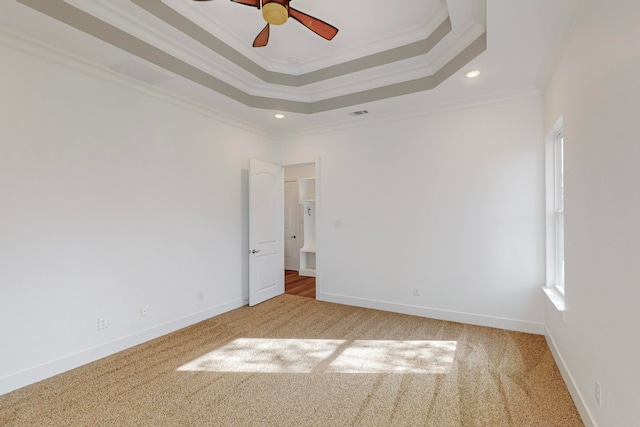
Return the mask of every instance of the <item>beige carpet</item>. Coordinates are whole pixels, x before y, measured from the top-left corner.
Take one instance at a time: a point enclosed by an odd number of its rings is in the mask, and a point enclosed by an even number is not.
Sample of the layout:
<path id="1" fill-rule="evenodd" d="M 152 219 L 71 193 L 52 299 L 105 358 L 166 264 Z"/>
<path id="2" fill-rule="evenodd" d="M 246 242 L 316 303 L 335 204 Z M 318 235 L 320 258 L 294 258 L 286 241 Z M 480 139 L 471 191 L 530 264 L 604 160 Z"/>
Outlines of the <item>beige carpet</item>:
<path id="1" fill-rule="evenodd" d="M 547 346 L 545 337 L 319 302 L 309 298 L 284 295 L 252 308 L 244 307 L 82 367 L 0 397 L 0 426 L 354 426 L 505 426 L 566 427 L 583 425 Z"/>

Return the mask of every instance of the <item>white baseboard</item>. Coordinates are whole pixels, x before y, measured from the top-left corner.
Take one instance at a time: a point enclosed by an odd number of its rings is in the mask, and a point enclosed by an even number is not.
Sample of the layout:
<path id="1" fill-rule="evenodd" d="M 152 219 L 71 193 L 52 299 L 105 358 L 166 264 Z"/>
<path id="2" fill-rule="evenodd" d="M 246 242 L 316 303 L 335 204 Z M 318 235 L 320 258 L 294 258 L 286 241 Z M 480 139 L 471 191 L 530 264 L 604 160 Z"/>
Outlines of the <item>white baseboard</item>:
<path id="1" fill-rule="evenodd" d="M 227 302 L 207 309 L 151 328 L 134 334 L 117 339 L 95 347 L 89 348 L 43 364 L 0 378 L 0 395 L 7 393 L 86 364 L 170 333 L 226 312 L 243 306 L 242 299 Z"/>
<path id="2" fill-rule="evenodd" d="M 386 302 L 384 301 L 359 298 L 329 293 L 318 293 L 317 299 L 323 301 L 355 306 L 412 315 L 436 319 L 496 328 L 520 332 L 524 332 L 541 335 L 545 335 L 545 324 L 539 323 L 481 315 L 444 310 L 426 307 Z"/>
<path id="3" fill-rule="evenodd" d="M 577 387 L 575 382 L 563 358 L 560 353 L 550 332 L 546 327 L 545 330 L 545 338 L 561 374 L 585 426 L 588 427 L 597 427 L 592 415 L 586 403 L 584 398 Z"/>

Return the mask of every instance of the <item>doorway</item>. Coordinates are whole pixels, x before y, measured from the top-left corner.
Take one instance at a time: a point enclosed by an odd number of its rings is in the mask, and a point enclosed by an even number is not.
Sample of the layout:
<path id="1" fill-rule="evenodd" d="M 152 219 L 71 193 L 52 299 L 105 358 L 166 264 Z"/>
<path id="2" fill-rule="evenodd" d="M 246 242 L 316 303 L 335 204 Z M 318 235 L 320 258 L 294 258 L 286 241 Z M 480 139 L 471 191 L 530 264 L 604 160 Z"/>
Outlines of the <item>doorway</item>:
<path id="1" fill-rule="evenodd" d="M 316 298 L 316 265 L 315 222 L 316 200 L 315 194 L 316 184 L 316 163 L 307 163 L 284 166 L 285 193 L 284 222 L 285 266 L 285 293 L 293 295 Z"/>
<path id="2" fill-rule="evenodd" d="M 319 173 L 319 162 L 295 165 L 285 167 L 275 164 L 251 158 L 249 162 L 248 181 L 248 254 L 248 295 L 245 301 L 251 306 L 285 293 L 285 240 L 290 241 L 289 250 L 290 258 L 298 254 L 297 275 L 314 278 L 305 282 L 311 284 L 319 291 L 316 275 L 316 192 L 317 182 L 316 177 Z M 293 231 L 298 233 L 285 235 L 285 168 L 287 168 L 286 180 L 298 182 L 297 205 L 291 202 L 289 212 L 297 213 L 297 218 L 287 220 L 289 232 Z"/>

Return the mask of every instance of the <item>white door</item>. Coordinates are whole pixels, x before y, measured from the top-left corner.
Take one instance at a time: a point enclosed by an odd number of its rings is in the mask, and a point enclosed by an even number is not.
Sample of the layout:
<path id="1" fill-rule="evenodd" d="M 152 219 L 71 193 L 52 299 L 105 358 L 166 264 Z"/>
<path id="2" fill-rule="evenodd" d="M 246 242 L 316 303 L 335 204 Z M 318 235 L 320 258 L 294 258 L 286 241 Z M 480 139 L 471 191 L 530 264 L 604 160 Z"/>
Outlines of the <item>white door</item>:
<path id="1" fill-rule="evenodd" d="M 285 200 L 284 223 L 284 264 L 286 270 L 299 270 L 299 261 L 300 257 L 298 240 L 300 242 L 300 237 L 298 234 L 298 215 L 299 211 L 298 188 L 298 181 L 285 181 Z"/>
<path id="2" fill-rule="evenodd" d="M 252 306 L 271 298 L 284 293 L 284 190 L 283 167 L 250 158 L 249 175 L 249 305 Z"/>

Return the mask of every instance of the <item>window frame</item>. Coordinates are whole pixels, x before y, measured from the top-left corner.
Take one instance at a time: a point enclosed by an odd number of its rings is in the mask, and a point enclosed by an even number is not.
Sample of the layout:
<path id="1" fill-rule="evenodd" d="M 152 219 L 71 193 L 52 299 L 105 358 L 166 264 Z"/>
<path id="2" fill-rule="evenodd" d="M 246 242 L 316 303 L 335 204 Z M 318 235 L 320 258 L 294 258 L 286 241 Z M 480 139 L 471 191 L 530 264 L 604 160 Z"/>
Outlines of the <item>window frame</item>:
<path id="1" fill-rule="evenodd" d="M 565 311 L 565 223 L 565 199 L 564 195 L 565 167 L 565 136 L 562 116 L 560 117 L 548 133 L 545 139 L 545 196 L 546 260 L 546 279 L 542 289 L 559 312 Z"/>
<path id="2" fill-rule="evenodd" d="M 564 136 L 562 128 L 554 137 L 554 218 L 555 228 L 554 232 L 555 260 L 555 285 L 559 292 L 564 295 L 565 290 L 564 251 Z"/>

